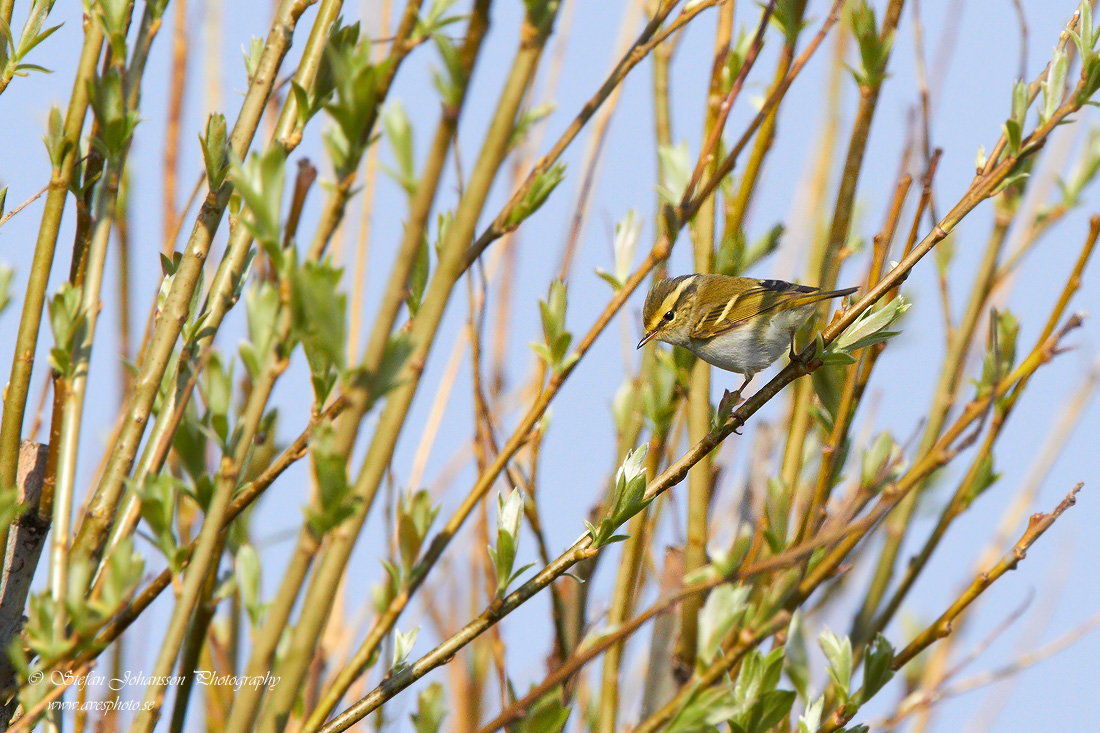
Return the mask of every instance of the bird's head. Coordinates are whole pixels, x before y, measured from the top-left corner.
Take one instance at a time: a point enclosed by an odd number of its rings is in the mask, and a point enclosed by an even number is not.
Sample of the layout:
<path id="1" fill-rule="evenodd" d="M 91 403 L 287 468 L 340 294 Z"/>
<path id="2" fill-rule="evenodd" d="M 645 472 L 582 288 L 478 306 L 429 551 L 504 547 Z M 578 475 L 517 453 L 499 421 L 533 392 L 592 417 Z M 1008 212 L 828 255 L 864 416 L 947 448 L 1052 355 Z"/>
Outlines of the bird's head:
<path id="1" fill-rule="evenodd" d="M 674 343 L 680 343 L 686 335 L 686 329 L 690 314 L 689 297 L 695 290 L 696 276 L 688 275 L 674 278 L 666 278 L 655 283 L 646 298 L 643 307 L 643 326 L 645 333 L 636 348 L 640 348 L 653 339 Z"/>

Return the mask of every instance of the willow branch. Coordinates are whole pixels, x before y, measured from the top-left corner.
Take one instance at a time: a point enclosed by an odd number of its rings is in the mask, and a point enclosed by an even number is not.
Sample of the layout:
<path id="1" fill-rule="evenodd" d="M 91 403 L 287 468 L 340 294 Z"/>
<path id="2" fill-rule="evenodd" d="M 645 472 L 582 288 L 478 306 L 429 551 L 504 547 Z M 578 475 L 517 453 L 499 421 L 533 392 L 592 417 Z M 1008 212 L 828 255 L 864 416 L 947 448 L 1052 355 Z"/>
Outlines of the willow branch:
<path id="1" fill-rule="evenodd" d="M 1030 548 L 1066 510 L 1074 505 L 1082 484 L 1078 483 L 1050 513 L 1036 513 L 1031 517 L 1027 528 L 1023 535 L 1009 551 L 988 571 L 980 573 L 967 588 L 940 617 L 916 637 L 900 652 L 894 656 L 890 666 L 894 670 L 899 670 L 926 648 L 951 633 L 955 619 L 980 595 L 992 584 L 1010 570 L 1015 570 Z M 845 725 L 856 713 L 845 706 L 837 709 L 819 729 L 819 733 L 832 733 Z M 858 699 L 858 692 L 851 697 Z"/>

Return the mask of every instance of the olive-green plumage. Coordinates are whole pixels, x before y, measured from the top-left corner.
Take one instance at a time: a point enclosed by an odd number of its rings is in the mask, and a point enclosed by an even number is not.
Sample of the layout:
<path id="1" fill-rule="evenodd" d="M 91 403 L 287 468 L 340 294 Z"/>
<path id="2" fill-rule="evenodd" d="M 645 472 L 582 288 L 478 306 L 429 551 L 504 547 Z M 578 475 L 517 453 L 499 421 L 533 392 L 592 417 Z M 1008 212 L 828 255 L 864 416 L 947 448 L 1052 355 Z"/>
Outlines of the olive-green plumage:
<path id="1" fill-rule="evenodd" d="M 793 346 L 794 332 L 810 318 L 816 302 L 850 294 L 857 288 L 828 291 L 778 280 L 766 280 L 710 274 L 695 274 L 659 280 L 647 295 L 643 308 L 644 338 L 638 343 L 639 348 L 652 338 L 687 348 L 705 361 L 720 368 L 746 375 L 746 385 L 754 374 L 774 362 L 788 346 Z"/>

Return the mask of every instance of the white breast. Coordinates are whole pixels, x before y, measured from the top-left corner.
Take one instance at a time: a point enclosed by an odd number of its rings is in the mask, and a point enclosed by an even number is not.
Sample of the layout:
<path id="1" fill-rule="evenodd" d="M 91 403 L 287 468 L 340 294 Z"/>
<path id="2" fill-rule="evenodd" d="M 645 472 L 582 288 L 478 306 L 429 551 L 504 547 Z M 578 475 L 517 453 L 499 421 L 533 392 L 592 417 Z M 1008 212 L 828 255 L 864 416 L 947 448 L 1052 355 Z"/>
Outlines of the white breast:
<path id="1" fill-rule="evenodd" d="M 725 370 L 747 375 L 759 372 L 774 362 L 788 349 L 792 334 L 813 312 L 813 304 L 796 309 L 785 310 L 768 319 L 759 319 L 751 324 L 744 324 L 708 340 L 691 339 L 682 345 L 710 364 Z"/>

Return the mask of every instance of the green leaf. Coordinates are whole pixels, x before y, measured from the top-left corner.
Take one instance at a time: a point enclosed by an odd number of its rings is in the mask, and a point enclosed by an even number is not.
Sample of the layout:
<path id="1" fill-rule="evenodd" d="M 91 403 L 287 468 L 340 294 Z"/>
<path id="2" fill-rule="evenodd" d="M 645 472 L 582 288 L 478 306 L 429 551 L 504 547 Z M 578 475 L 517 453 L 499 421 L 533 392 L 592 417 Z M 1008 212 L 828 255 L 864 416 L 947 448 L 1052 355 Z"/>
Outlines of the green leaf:
<path id="1" fill-rule="evenodd" d="M 948 236 L 939 242 L 934 251 L 936 266 L 940 277 L 946 279 L 950 266 L 955 254 L 955 235 L 952 230 Z"/>
<path id="2" fill-rule="evenodd" d="M 660 177 L 661 182 L 657 190 L 660 197 L 671 206 L 679 206 L 689 183 L 691 174 L 687 142 L 684 141 L 674 146 L 660 146 L 658 150 L 658 158 Z"/>
<path id="3" fill-rule="evenodd" d="M 513 568 L 518 546 L 524 500 L 519 488 L 514 488 L 506 498 L 498 494 L 497 519 L 497 539 L 495 548 L 490 547 L 489 552 L 494 564 L 497 578 L 496 598 L 503 598 L 510 582 L 514 577 Z"/>
<path id="4" fill-rule="evenodd" d="M 559 6 L 560 0 L 523 0 L 526 7 L 526 20 L 533 28 L 538 29 L 540 33 L 548 33 Z"/>
<path id="5" fill-rule="evenodd" d="M 887 330 L 908 310 L 910 304 L 903 296 L 899 295 L 878 309 L 867 309 L 839 336 L 825 350 L 825 355 L 849 354 L 872 345 L 884 342 L 899 332 Z"/>
<path id="6" fill-rule="evenodd" d="M 413 353 L 413 345 L 407 332 L 400 332 L 388 340 L 378 371 L 372 374 L 361 371 L 357 372 L 357 379 L 363 382 L 368 395 L 368 410 L 378 401 L 400 384 L 399 377 L 404 366 Z"/>
<path id="7" fill-rule="evenodd" d="M 785 662 L 784 667 L 788 677 L 803 700 L 809 701 L 810 678 L 809 657 L 806 645 L 801 611 L 796 611 L 792 616 L 791 621 L 788 625 L 787 641 L 784 647 Z M 815 726 L 811 733 L 817 731 Z"/>
<path id="8" fill-rule="evenodd" d="M 139 554 L 134 553 L 132 538 L 127 537 L 108 554 L 101 584 L 101 592 L 98 598 L 87 599 L 87 608 L 101 619 L 106 619 L 116 612 L 130 596 L 141 579 L 145 563 Z"/>
<path id="9" fill-rule="evenodd" d="M 1076 162 L 1067 179 L 1063 181 L 1059 176 L 1056 180 L 1063 195 L 1063 203 L 1067 209 L 1076 207 L 1079 203 L 1080 195 L 1084 189 L 1095 177 L 1100 167 L 1100 129 L 1092 128 L 1089 132 L 1084 148 L 1084 153 L 1077 157 Z"/>
<path id="10" fill-rule="evenodd" d="M 901 460 L 901 448 L 889 432 L 885 430 L 873 440 L 870 446 L 863 454 L 861 459 L 860 482 L 860 487 L 865 490 L 875 486 L 882 486 L 905 468 Z"/>
<path id="11" fill-rule="evenodd" d="M 871 699 L 893 676 L 892 664 L 894 653 L 893 648 L 885 637 L 879 632 L 868 646 L 864 662 L 865 668 L 861 703 Z"/>
<path id="12" fill-rule="evenodd" d="M 1040 110 L 1040 124 L 1044 123 L 1050 120 L 1057 111 L 1064 97 L 1066 75 L 1068 70 L 1068 56 L 1064 50 L 1056 47 L 1046 79 L 1042 82 L 1041 87 L 1043 98 L 1043 104 Z"/>
<path id="13" fill-rule="evenodd" d="M 1027 83 L 1022 80 L 1018 80 L 1013 88 L 1012 109 L 1011 120 L 1015 121 L 1022 130 L 1026 120 L 1026 114 L 1029 103 L 1029 95 Z"/>
<path id="14" fill-rule="evenodd" d="M 210 474 L 205 474 L 194 480 L 193 486 L 188 491 L 188 492 L 204 512 L 208 511 L 213 494 L 213 483 Z"/>
<path id="15" fill-rule="evenodd" d="M 750 268 L 769 255 L 777 250 L 786 231 L 784 223 L 776 223 L 764 235 L 757 240 L 745 251 L 740 267 L 740 271 Z"/>
<path id="16" fill-rule="evenodd" d="M 976 398 L 983 398 L 987 396 L 995 383 L 1007 377 L 1010 373 L 1016 358 L 1016 345 L 1019 328 L 1018 319 L 1009 311 L 991 311 L 991 326 L 989 343 L 983 364 L 981 376 L 976 382 L 977 391 Z"/>
<path id="17" fill-rule="evenodd" d="M 15 49 L 10 25 L 0 15 L 0 70 L 7 68 L 10 57 L 10 53 L 14 53 Z"/>
<path id="18" fill-rule="evenodd" d="M 764 507 L 769 529 L 765 531 L 764 538 L 769 544 L 773 552 L 777 553 L 785 549 L 789 514 L 792 492 L 785 485 L 782 478 L 768 478 Z"/>
<path id="19" fill-rule="evenodd" d="M 1029 101 L 1028 86 L 1024 81 L 1018 80 L 1013 88 L 1011 115 L 1003 127 L 1007 139 L 1009 155 L 1018 155 L 1022 143 L 1023 131 L 1026 121 L 1026 117 Z"/>
<path id="20" fill-rule="evenodd" d="M 419 310 L 428 280 L 430 267 L 430 250 L 426 237 L 421 242 L 417 256 L 409 273 L 407 288 L 408 292 L 406 301 L 411 317 L 415 317 Z"/>
<path id="21" fill-rule="evenodd" d="M 530 108 L 523 110 L 512 131 L 509 139 L 508 150 L 513 150 L 524 141 L 532 128 L 538 123 L 550 115 L 555 110 L 554 102 L 547 101 Z"/>
<path id="22" fill-rule="evenodd" d="M 385 580 L 371 588 L 372 601 L 375 611 L 379 615 L 385 612 L 403 585 L 401 570 L 383 558 L 381 562 L 387 574 Z"/>
<path id="23" fill-rule="evenodd" d="M 1080 18 L 1079 24 L 1080 34 L 1073 34 L 1078 44 L 1079 51 L 1083 59 L 1088 59 L 1095 58 L 1094 49 L 1097 37 L 1094 32 L 1091 3 L 1089 0 L 1083 0 L 1078 7 Z"/>
<path id="24" fill-rule="evenodd" d="M 1010 119 L 1003 124 L 1003 128 L 1007 141 L 1007 146 L 1008 150 L 1011 155 L 1018 155 L 1020 151 L 1022 140 L 1022 129 L 1019 123 Z"/>
<path id="25" fill-rule="evenodd" d="M 987 155 L 983 145 L 979 145 L 975 161 L 975 168 L 977 171 L 981 171 L 987 163 Z"/>
<path id="26" fill-rule="evenodd" d="M 384 170 L 396 180 L 410 197 L 415 193 L 417 186 L 414 164 L 413 135 L 410 122 L 403 106 L 398 99 L 394 99 L 384 107 L 381 117 L 384 128 L 392 149 L 396 163 L 395 169 L 382 166 Z"/>
<path id="27" fill-rule="evenodd" d="M 721 642 L 738 621 L 746 607 L 750 591 L 750 587 L 728 583 L 719 586 L 711 591 L 698 617 L 698 637 L 696 666 L 703 668 L 714 660 L 721 648 Z"/>
<path id="28" fill-rule="evenodd" d="M 175 512 L 178 483 L 169 473 L 154 475 L 147 475 L 143 485 L 136 488 L 136 492 L 141 501 L 141 515 L 148 525 L 157 541 L 157 546 L 166 556 L 174 569 L 178 569 L 175 563 L 178 542 L 175 536 L 173 522 Z"/>
<path id="29" fill-rule="evenodd" d="M 248 47 L 242 47 L 246 72 L 246 77 L 250 86 L 259 70 L 259 66 L 264 46 L 264 39 L 252 36 Z"/>
<path id="30" fill-rule="evenodd" d="M 867 87 L 879 87 L 886 76 L 886 71 L 893 39 L 892 33 L 885 38 L 881 38 L 875 16 L 874 8 L 864 0 L 847 4 L 849 24 L 858 46 L 860 57 L 860 68 L 851 70 L 858 84 Z"/>
<path id="31" fill-rule="evenodd" d="M 712 730 L 716 726 L 743 712 L 742 706 L 738 704 L 733 691 L 726 683 L 699 691 L 676 714 L 663 730 L 666 733 L 695 733 Z"/>
<path id="32" fill-rule="evenodd" d="M 280 308 L 280 298 L 277 286 L 269 281 L 257 281 L 248 290 L 245 296 L 245 308 L 249 339 L 240 343 L 239 349 L 242 360 L 252 380 L 258 379 L 263 369 L 265 360 L 273 345 L 276 329 L 276 321 Z"/>
<path id="33" fill-rule="evenodd" d="M 755 39 L 755 33 L 749 33 L 743 25 L 738 31 L 738 36 L 727 55 L 724 72 L 725 82 L 727 86 L 726 94 L 732 86 L 733 81 L 739 74 Z M 762 39 L 761 49 L 767 42 L 766 34 Z M 686 11 L 692 3 L 687 3 L 684 7 Z"/>
<path id="34" fill-rule="evenodd" d="M 417 710 L 409 715 L 416 733 L 439 733 L 442 721 L 446 714 L 443 687 L 439 682 L 433 682 L 419 693 L 417 697 Z"/>
<path id="35" fill-rule="evenodd" d="M 524 718 L 517 722 L 517 730 L 523 733 L 561 733 L 565 726 L 572 710 L 563 703 L 560 687 L 546 693 L 533 704 Z"/>
<path id="36" fill-rule="evenodd" d="M 714 271 L 717 273 L 732 276 L 736 276 L 743 272 L 746 247 L 746 239 L 743 230 L 732 233 L 727 231 L 719 245 L 716 252 Z"/>
<path id="37" fill-rule="evenodd" d="M 76 351 L 83 342 L 86 325 L 86 315 L 82 305 L 81 288 L 66 281 L 62 284 L 57 293 L 48 303 L 49 316 L 54 336 L 55 346 L 51 350 L 49 360 L 52 367 L 61 374 L 72 377 L 79 355 Z"/>
<path id="38" fill-rule="evenodd" d="M 52 106 L 48 118 L 47 133 L 43 138 L 46 145 L 52 168 L 56 171 L 61 169 L 64 157 L 72 148 L 72 144 L 65 136 L 62 117 L 60 111 L 56 106 Z"/>
<path id="39" fill-rule="evenodd" d="M 434 34 L 432 37 L 443 63 L 442 69 L 431 67 L 433 83 L 440 95 L 443 105 L 451 110 L 457 110 L 462 100 L 463 92 L 468 80 L 468 73 L 462 59 L 460 51 L 451 40 L 442 34 Z"/>
<path id="40" fill-rule="evenodd" d="M 741 564 L 747 554 L 752 542 L 752 532 L 747 526 L 741 526 L 729 549 L 713 548 L 707 550 L 711 561 L 706 565 L 687 574 L 684 579 L 685 585 L 731 577 Z"/>
<path id="41" fill-rule="evenodd" d="M 447 15 L 446 13 L 458 0 L 432 0 L 424 15 L 417 18 L 416 24 L 413 35 L 414 40 L 437 34 L 446 26 L 459 21 L 462 16 L 456 15 Z"/>
<path id="42" fill-rule="evenodd" d="M 19 51 L 17 55 L 22 60 L 33 48 L 47 39 L 57 31 L 63 25 L 59 23 L 52 28 L 48 28 L 40 33 L 43 25 L 54 4 L 52 0 L 32 3 L 31 12 L 27 18 L 19 44 Z"/>
<path id="43" fill-rule="evenodd" d="M 254 627 L 258 626 L 261 622 L 264 609 L 260 594 L 261 582 L 261 568 L 258 554 L 251 544 L 245 544 L 238 548 L 234 560 L 234 574 L 241 597 L 242 602 Z"/>
<path id="44" fill-rule="evenodd" d="M 566 164 L 558 162 L 548 169 L 537 173 L 531 185 L 527 190 L 523 197 L 507 214 L 505 221 L 505 229 L 510 230 L 514 229 L 538 210 L 557 186 L 565 177 Z"/>
<path id="45" fill-rule="evenodd" d="M 783 663 L 783 648 L 778 648 L 765 655 L 758 650 L 752 651 L 744 660 L 733 687 L 733 700 L 735 704 L 733 714 L 727 717 L 735 719 L 742 729 L 754 733 L 759 730 L 763 713 L 767 707 L 769 714 L 773 714 L 776 707 L 782 706 L 782 699 L 768 699 L 780 680 Z"/>
<path id="46" fill-rule="evenodd" d="M 346 296 L 337 289 L 342 272 L 326 261 L 320 263 L 308 261 L 291 272 L 291 295 L 292 333 L 302 342 L 311 371 L 316 404 L 323 404 L 334 386 L 338 373 L 344 368 L 346 316 Z"/>
<path id="47" fill-rule="evenodd" d="M 533 349 L 554 373 L 560 373 L 571 367 L 578 355 L 566 356 L 572 337 L 565 329 L 565 316 L 567 297 L 565 285 L 559 280 L 554 280 L 551 284 L 547 299 L 539 303 L 541 321 L 543 326 L 544 344 L 532 344 Z"/>
<path id="48" fill-rule="evenodd" d="M 390 668 L 391 672 L 399 671 L 405 667 L 408 657 L 414 646 L 419 631 L 419 627 L 414 627 L 411 631 L 404 633 L 395 627 L 393 641 L 394 648 L 393 657 L 393 661 Z"/>
<path id="49" fill-rule="evenodd" d="M 89 101 L 97 121 L 96 135 L 92 142 L 95 147 L 101 151 L 108 160 L 120 161 L 128 146 L 134 129 L 138 121 L 137 113 L 128 108 L 125 96 L 125 82 L 121 70 L 112 66 L 105 74 L 96 78 L 89 86 Z"/>
<path id="50" fill-rule="evenodd" d="M 1078 105 L 1093 104 L 1090 100 L 1100 87 L 1100 58 L 1097 58 L 1094 52 L 1086 64 L 1082 77 L 1081 85 L 1076 96 L 1075 101 Z"/>
<path id="51" fill-rule="evenodd" d="M 652 499 L 646 500 L 644 494 L 646 484 L 645 459 L 649 445 L 645 443 L 629 452 L 616 473 L 615 482 L 611 505 L 606 516 L 595 526 L 586 522 L 594 547 L 598 548 L 623 538 L 613 533 L 624 523 L 647 506 Z"/>
<path id="52" fill-rule="evenodd" d="M 280 145 L 274 144 L 266 148 L 262 156 L 254 152 L 244 164 L 230 150 L 230 165 L 229 176 L 237 193 L 242 197 L 252 213 L 252 219 L 242 218 L 242 222 L 252 230 L 256 238 L 273 257 L 277 257 L 280 244 L 280 216 L 285 174 L 285 152 Z"/>
<path id="53" fill-rule="evenodd" d="M 190 400 L 185 407 L 180 424 L 173 437 L 173 447 L 185 472 L 194 481 L 207 473 L 206 467 L 207 451 L 207 438 L 204 430 L 205 426 L 200 423 L 196 406 L 196 401 Z"/>
<path id="54" fill-rule="evenodd" d="M 973 477 L 969 480 L 967 490 L 962 498 L 961 510 L 965 510 L 1002 476 L 993 470 L 993 454 L 987 453 L 977 465 Z"/>
<path id="55" fill-rule="evenodd" d="M 212 351 L 199 384 L 199 388 L 205 402 L 209 416 L 220 440 L 224 443 L 228 440 L 228 417 L 231 407 L 233 388 L 233 373 L 235 365 L 232 359 L 224 360 L 217 351 Z"/>
<path id="56" fill-rule="evenodd" d="M 337 449 L 335 430 L 331 421 L 326 420 L 317 427 L 310 442 L 310 451 L 313 461 L 314 474 L 318 491 L 316 504 L 305 509 L 306 517 L 312 531 L 319 537 L 337 526 L 352 515 L 358 502 L 350 490 L 347 472 L 347 458 Z"/>
<path id="57" fill-rule="evenodd" d="M 799 717 L 797 729 L 798 733 L 816 733 L 820 724 L 825 702 L 824 696 L 821 696 L 807 706 L 803 714 Z"/>
<path id="58" fill-rule="evenodd" d="M 32 71 L 47 74 L 52 74 L 53 70 L 47 68 L 36 64 L 25 63 L 21 63 L 16 66 L 14 71 L 16 76 L 24 77 L 28 75 L 27 73 Z"/>
<path id="59" fill-rule="evenodd" d="M 291 92 L 297 110 L 298 120 L 297 124 L 302 129 L 313 114 L 314 106 L 309 91 L 296 81 L 291 80 L 290 84 L 291 88 Z"/>
<path id="60" fill-rule="evenodd" d="M 806 22 L 802 19 L 805 5 L 798 0 L 779 0 L 775 5 L 770 21 L 784 36 L 786 43 L 793 46 L 796 42 L 800 32 L 806 26 Z"/>
<path id="61" fill-rule="evenodd" d="M 785 690 L 771 690 L 762 695 L 758 704 L 754 706 L 752 721 L 748 730 L 763 733 L 770 730 L 781 722 L 789 719 L 790 711 L 798 695 L 793 691 Z"/>
<path id="62" fill-rule="evenodd" d="M 398 502 L 396 522 L 399 552 L 406 577 L 415 565 L 424 540 L 439 510 L 439 506 L 433 506 L 430 493 L 424 488 L 414 492 L 406 492 Z"/>
<path id="63" fill-rule="evenodd" d="M 97 18 L 111 47 L 112 52 L 117 60 L 127 58 L 126 47 L 126 36 L 131 17 L 130 11 L 132 6 L 125 0 L 97 0 L 94 4 Z"/>
<path id="64" fill-rule="evenodd" d="M 828 672 L 838 690 L 842 702 L 847 702 L 849 696 L 852 668 L 852 651 L 851 642 L 848 637 L 839 637 L 825 626 L 818 639 L 819 645 L 824 653 L 828 662 Z"/>
<path id="65" fill-rule="evenodd" d="M 229 170 L 227 136 L 227 125 L 224 115 L 217 113 L 210 115 L 207 121 L 206 134 L 199 136 L 209 188 L 212 191 L 218 191 L 221 187 Z"/>
<path id="66" fill-rule="evenodd" d="M 613 242 L 614 274 L 609 273 L 600 269 L 596 270 L 597 274 L 609 283 L 615 291 L 620 290 L 632 271 L 632 266 L 638 241 L 640 236 L 642 221 L 635 210 L 630 209 L 622 220 L 616 223 Z"/>
<path id="67" fill-rule="evenodd" d="M 1007 189 L 1027 179 L 1029 176 L 1029 172 L 1019 172 L 1008 176 L 994 189 L 991 195 L 995 195 L 1001 193 Z"/>
<path id="68" fill-rule="evenodd" d="M 23 636 L 31 651 L 38 655 L 42 665 L 46 665 L 60 656 L 66 649 L 65 639 L 54 630 L 54 622 L 59 610 L 56 603 L 47 590 L 45 592 L 31 595 L 27 609 L 27 618 L 24 628 Z"/>
<path id="69" fill-rule="evenodd" d="M 676 354 L 679 350 L 656 350 L 655 367 L 649 371 L 649 378 L 643 386 L 642 399 L 643 412 L 650 430 L 656 433 L 662 433 L 668 429 L 674 416 L 677 403 L 675 397 L 678 389 L 685 388 L 688 378 L 688 372 L 680 368 L 676 362 Z"/>
<path id="70" fill-rule="evenodd" d="M 13 485 L 5 489 L 0 489 L 0 521 L 10 524 L 22 512 L 23 508 L 19 501 L 19 489 Z"/>
<path id="71" fill-rule="evenodd" d="M 0 263 L 0 314 L 4 311 L 10 303 L 11 299 L 11 287 L 14 277 L 15 271 L 11 266 L 5 263 Z M 3 196 L 7 191 L 6 186 L 0 193 L 0 215 L 2 215 L 3 203 Z"/>
<path id="72" fill-rule="evenodd" d="M 622 435 L 628 427 L 628 422 L 633 415 L 636 393 L 634 380 L 628 374 L 617 389 L 613 398 L 611 408 L 617 434 Z"/>
<path id="73" fill-rule="evenodd" d="M 365 38 L 360 42 L 358 24 L 332 33 L 326 49 L 323 66 L 324 85 L 333 91 L 325 107 L 337 125 L 325 134 L 325 143 L 339 178 L 343 181 L 356 171 L 363 153 L 372 141 L 369 136 L 372 122 L 376 115 L 379 101 L 379 84 L 393 61 L 392 57 L 377 65 L 371 63 L 370 43 Z"/>

